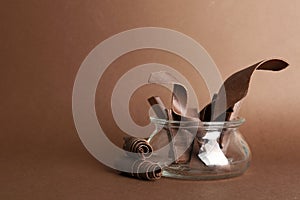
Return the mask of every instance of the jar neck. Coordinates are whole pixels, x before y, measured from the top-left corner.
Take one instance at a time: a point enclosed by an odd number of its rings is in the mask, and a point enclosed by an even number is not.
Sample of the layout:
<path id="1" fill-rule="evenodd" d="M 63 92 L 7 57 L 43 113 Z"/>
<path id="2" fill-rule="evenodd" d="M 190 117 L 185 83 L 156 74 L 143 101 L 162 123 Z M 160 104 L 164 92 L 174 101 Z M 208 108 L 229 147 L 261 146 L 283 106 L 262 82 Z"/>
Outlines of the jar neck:
<path id="1" fill-rule="evenodd" d="M 196 128 L 209 131 L 219 130 L 226 129 L 235 129 L 237 128 L 245 122 L 245 118 L 238 118 L 230 121 L 210 122 L 204 122 L 195 119 L 186 121 L 177 121 L 162 119 L 157 118 L 153 117 L 150 117 L 151 123 L 152 123 L 157 127 L 163 127 L 179 129 L 190 128 Z"/>

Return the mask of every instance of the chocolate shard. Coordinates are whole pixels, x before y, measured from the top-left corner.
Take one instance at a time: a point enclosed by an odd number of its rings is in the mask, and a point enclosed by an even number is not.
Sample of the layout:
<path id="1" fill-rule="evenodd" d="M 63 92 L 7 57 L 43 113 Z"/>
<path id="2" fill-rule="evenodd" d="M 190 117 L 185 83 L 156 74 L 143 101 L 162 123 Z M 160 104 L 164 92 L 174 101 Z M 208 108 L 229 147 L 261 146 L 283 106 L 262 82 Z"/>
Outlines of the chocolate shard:
<path id="1" fill-rule="evenodd" d="M 225 121 L 225 116 L 221 117 L 222 114 L 225 113 L 228 108 L 233 107 L 239 101 L 245 97 L 248 91 L 250 80 L 252 75 L 255 70 L 260 70 L 279 71 L 286 68 L 288 65 L 288 63 L 282 60 L 278 59 L 272 59 L 268 60 L 264 60 L 242 70 L 237 72 L 232 75 L 224 82 L 219 91 L 217 97 L 215 101 L 209 104 L 200 111 L 199 116 L 205 121 L 213 121 L 216 119 Z M 214 103 L 214 107 L 212 110 L 212 103 Z M 226 99 L 226 104 L 224 104 Z"/>
<path id="2" fill-rule="evenodd" d="M 158 71 L 160 72 L 155 72 L 151 73 L 151 74 L 148 81 L 149 83 L 162 84 L 173 85 L 172 98 L 171 107 L 173 111 L 179 115 L 185 115 L 187 111 L 187 91 L 184 85 L 181 84 L 173 75 L 168 72 L 164 71 Z M 155 105 L 155 100 L 152 98 L 148 99 L 148 100 L 151 105 L 154 103 Z"/>
<path id="3" fill-rule="evenodd" d="M 180 122 L 184 119 L 189 120 L 189 117 L 185 117 L 187 112 L 187 91 L 184 85 L 183 85 L 173 76 L 167 72 L 155 72 L 151 74 L 151 75 L 148 81 L 149 83 L 164 84 L 169 84 L 173 85 L 172 97 L 171 104 L 171 109 L 167 109 L 167 118 L 172 124 L 167 128 L 167 132 L 169 137 L 169 141 L 171 148 L 170 154 L 171 153 L 175 163 L 186 163 L 190 158 L 189 149 L 191 146 L 192 141 L 194 137 L 190 132 L 186 130 L 180 129 Z M 160 114 L 162 109 L 158 108 L 155 112 L 158 117 L 163 115 Z M 155 102 L 153 98 L 148 99 L 150 104 L 154 104 Z M 195 119 L 198 121 L 200 119 Z M 154 109 L 152 105 L 153 110 Z"/>
<path id="4" fill-rule="evenodd" d="M 199 115 L 199 119 L 202 121 L 211 121 L 211 114 L 214 109 L 214 108 L 216 101 L 217 96 L 216 92 L 213 96 L 211 103 L 209 104 L 200 111 Z"/>
<path id="5" fill-rule="evenodd" d="M 161 166 L 157 163 L 145 160 L 138 160 L 140 161 L 135 161 L 132 166 L 132 171 L 131 175 L 134 177 L 145 180 L 156 180 L 161 178 L 162 174 L 162 170 Z M 144 171 L 146 172 L 143 172 Z"/>
<path id="6" fill-rule="evenodd" d="M 169 117 L 170 120 L 179 121 L 177 122 L 184 121 L 186 122 L 189 121 L 192 123 L 196 122 L 200 122 L 200 121 L 197 115 L 197 109 L 193 108 L 187 108 L 187 91 L 185 87 L 179 84 L 174 84 L 173 93 L 172 92 L 171 110 L 171 114 Z"/>
<path id="7" fill-rule="evenodd" d="M 159 72 L 154 72 L 150 74 L 148 81 L 148 83 L 163 84 L 180 84 L 178 80 L 171 74 L 169 72 L 163 71 L 157 71 Z"/>
<path id="8" fill-rule="evenodd" d="M 216 121 L 229 121 L 232 113 L 233 113 L 233 107 L 229 107 L 229 108 L 215 119 L 213 120 Z"/>
<path id="9" fill-rule="evenodd" d="M 178 115 L 176 116 L 182 115 L 186 115 L 187 109 L 187 92 L 186 88 L 182 85 L 178 84 L 174 84 L 173 88 L 172 99 L 171 105 L 172 107 L 172 111 Z M 177 120 L 180 121 L 180 120 L 181 119 Z"/>
<path id="10" fill-rule="evenodd" d="M 184 163 L 188 163 L 191 157 L 191 150 L 193 145 L 194 135 L 192 135 L 190 131 L 186 128 L 182 128 L 180 123 L 181 122 L 177 120 L 175 124 L 170 124 L 169 128 L 168 129 L 170 136 L 170 144 L 171 144 L 174 161 L 174 163 L 179 163 L 183 164 Z M 175 114 L 173 110 L 168 110 L 169 118 L 173 120 L 174 113 L 176 116 L 177 114 L 176 112 Z M 178 115 L 180 118 L 180 120 L 182 120 L 181 115 Z"/>
<path id="11" fill-rule="evenodd" d="M 160 98 L 161 97 L 154 96 L 149 98 L 148 97 L 148 101 L 153 110 L 158 118 L 161 119 L 166 119 L 168 118 L 166 110 L 166 108 Z"/>

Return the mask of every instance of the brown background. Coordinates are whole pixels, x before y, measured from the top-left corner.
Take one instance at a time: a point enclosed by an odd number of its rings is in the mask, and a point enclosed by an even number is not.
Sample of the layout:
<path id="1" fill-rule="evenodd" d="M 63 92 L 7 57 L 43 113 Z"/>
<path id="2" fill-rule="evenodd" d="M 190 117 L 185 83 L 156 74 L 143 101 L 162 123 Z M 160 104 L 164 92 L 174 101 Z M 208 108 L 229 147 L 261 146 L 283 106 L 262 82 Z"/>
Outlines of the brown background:
<path id="1" fill-rule="evenodd" d="M 287 1 L 256 0 L 252 1 L 184 1 L 176 0 L 156 1 L 128 1 L 114 0 L 88 1 L 80 0 L 49 1 L 51 0 L 1 1 L 0 14 L 1 75 L 0 80 L 1 95 L 0 108 L 0 199 L 105 199 L 130 198 L 161 199 L 165 198 L 186 199 L 300 199 L 299 143 L 300 139 L 298 114 L 300 114 L 299 96 L 300 30 L 300 2 L 295 0 Z M 144 26 L 154 26 L 174 29 L 192 37 L 206 48 L 218 66 L 224 79 L 234 72 L 259 60 L 272 57 L 282 57 L 291 64 L 287 70 L 279 73 L 257 72 L 253 77 L 249 93 L 243 105 L 241 115 L 248 121 L 241 129 L 252 148 L 253 156 L 252 165 L 245 175 L 233 179 L 217 181 L 182 181 L 163 178 L 156 182 L 145 182 L 116 175 L 113 171 L 103 166 L 88 153 L 79 139 L 73 122 L 71 104 L 72 89 L 76 74 L 84 58 L 100 42 L 116 33 L 129 29 Z M 187 75 L 191 75 L 191 80 L 201 89 L 201 81 L 192 76 L 189 66 L 182 60 L 173 55 L 152 50 L 131 53 L 120 58 L 111 65 L 106 75 L 113 74 L 111 80 L 104 78 L 100 81 L 97 93 L 97 111 L 99 119 L 109 132 L 109 136 L 117 145 L 121 143 L 120 131 L 115 127 L 106 104 L 108 100 L 102 97 L 110 93 L 114 83 L 125 71 L 138 64 L 150 62 L 161 62 L 175 67 Z M 144 124 L 148 121 L 143 117 L 147 108 L 142 87 L 133 96 L 131 103 L 132 114 L 137 123 Z M 141 102 L 141 111 L 133 107 L 136 102 Z M 202 101 L 203 106 L 208 100 L 204 91 Z M 155 88 L 148 87 L 143 89 L 152 93 Z M 162 96 L 168 99 L 165 91 L 160 91 Z"/>

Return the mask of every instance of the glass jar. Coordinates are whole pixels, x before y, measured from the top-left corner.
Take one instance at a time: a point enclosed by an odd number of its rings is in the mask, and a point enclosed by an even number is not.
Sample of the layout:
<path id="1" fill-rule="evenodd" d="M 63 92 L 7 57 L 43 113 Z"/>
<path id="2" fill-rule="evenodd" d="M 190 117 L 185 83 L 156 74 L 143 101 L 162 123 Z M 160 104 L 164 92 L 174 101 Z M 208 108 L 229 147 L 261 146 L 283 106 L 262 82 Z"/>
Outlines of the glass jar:
<path id="1" fill-rule="evenodd" d="M 155 118 L 151 118 L 151 122 L 155 125 L 155 130 L 148 140 L 154 151 L 153 154 L 153 159 L 163 167 L 163 176 L 168 177 L 184 179 L 192 179 L 196 180 L 207 179 L 217 179 L 233 177 L 243 174 L 248 168 L 251 158 L 251 153 L 248 145 L 239 131 L 240 126 L 245 121 L 242 117 L 232 121 L 218 122 L 200 122 L 199 120 L 177 121 L 172 121 Z"/>

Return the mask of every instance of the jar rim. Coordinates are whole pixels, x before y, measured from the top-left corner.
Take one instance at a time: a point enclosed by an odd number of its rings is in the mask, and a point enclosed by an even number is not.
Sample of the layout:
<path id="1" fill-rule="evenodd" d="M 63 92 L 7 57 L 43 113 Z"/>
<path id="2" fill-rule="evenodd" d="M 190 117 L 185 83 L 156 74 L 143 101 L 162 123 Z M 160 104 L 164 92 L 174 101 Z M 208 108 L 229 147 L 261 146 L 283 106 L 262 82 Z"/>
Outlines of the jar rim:
<path id="1" fill-rule="evenodd" d="M 237 127 L 244 123 L 246 121 L 245 118 L 239 117 L 229 121 L 209 121 L 211 122 L 200 121 L 200 120 L 196 118 L 192 118 L 192 120 L 184 120 L 180 121 L 163 119 L 151 116 L 150 119 L 150 121 L 154 124 L 160 125 L 164 125 L 182 127 L 196 127 L 196 126 L 200 128 L 232 128 Z"/>

